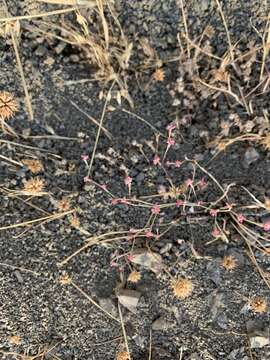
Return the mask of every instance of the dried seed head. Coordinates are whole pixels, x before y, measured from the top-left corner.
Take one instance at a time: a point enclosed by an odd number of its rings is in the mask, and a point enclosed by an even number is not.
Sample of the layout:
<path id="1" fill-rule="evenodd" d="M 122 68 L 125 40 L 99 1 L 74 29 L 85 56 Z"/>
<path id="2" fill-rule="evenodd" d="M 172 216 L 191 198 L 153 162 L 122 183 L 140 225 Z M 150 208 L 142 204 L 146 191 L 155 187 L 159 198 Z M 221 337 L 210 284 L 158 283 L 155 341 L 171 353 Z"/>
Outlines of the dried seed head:
<path id="1" fill-rule="evenodd" d="M 227 270 L 232 270 L 236 268 L 238 264 L 237 265 L 237 261 L 236 258 L 231 255 L 228 255 L 224 257 L 222 262 L 222 266 Z"/>
<path id="2" fill-rule="evenodd" d="M 45 182 L 44 180 L 37 177 L 38 178 L 34 178 L 30 179 L 24 183 L 24 186 L 23 191 L 28 194 L 31 195 L 38 195 L 43 192 L 45 186 Z"/>
<path id="3" fill-rule="evenodd" d="M 267 303 L 265 299 L 261 297 L 257 297 L 250 301 L 250 306 L 253 311 L 257 313 L 265 313 L 267 310 Z"/>
<path id="4" fill-rule="evenodd" d="M 264 137 L 262 138 L 260 142 L 261 142 L 261 144 L 266 148 L 264 149 L 270 150 L 270 133 L 269 133 Z"/>
<path id="5" fill-rule="evenodd" d="M 43 171 L 44 169 L 42 162 L 40 160 L 30 159 L 23 159 L 22 162 L 31 172 L 35 174 Z"/>
<path id="6" fill-rule="evenodd" d="M 140 281 L 141 277 L 141 276 L 140 272 L 134 270 L 134 271 L 131 272 L 128 277 L 128 281 L 132 283 L 136 283 Z"/>
<path id="7" fill-rule="evenodd" d="M 71 279 L 68 274 L 65 274 L 59 277 L 59 283 L 63 285 L 67 285 L 71 283 L 72 280 Z"/>
<path id="8" fill-rule="evenodd" d="M 122 351 L 118 352 L 118 353 L 116 357 L 116 360 L 129 360 L 131 359 L 128 352 L 126 351 Z"/>
<path id="9" fill-rule="evenodd" d="M 18 104 L 16 100 L 14 99 L 13 95 L 8 92 L 4 91 L 3 91 L 1 92 L 0 93 L 0 120 L 4 120 L 8 119 L 14 115 L 18 110 Z"/>
<path id="10" fill-rule="evenodd" d="M 164 81 L 165 76 L 164 71 L 163 69 L 159 68 L 160 69 L 156 69 L 153 75 L 154 80 L 157 81 Z"/>
<path id="11" fill-rule="evenodd" d="M 61 200 L 57 201 L 56 206 L 59 212 L 65 212 L 69 210 L 70 210 L 70 202 L 68 198 L 62 198 Z"/>
<path id="12" fill-rule="evenodd" d="M 184 299 L 190 296 L 192 292 L 194 287 L 192 282 L 190 280 L 186 279 L 182 278 L 184 279 L 175 279 L 172 283 L 172 288 L 175 296 L 181 299 Z"/>
<path id="13" fill-rule="evenodd" d="M 72 214 L 70 220 L 71 227 L 72 226 L 76 228 L 79 228 L 80 226 L 80 221 L 77 215 L 76 214 Z"/>
<path id="14" fill-rule="evenodd" d="M 22 341 L 21 337 L 17 335 L 14 335 L 9 337 L 9 342 L 12 344 L 16 345 L 20 345 Z"/>

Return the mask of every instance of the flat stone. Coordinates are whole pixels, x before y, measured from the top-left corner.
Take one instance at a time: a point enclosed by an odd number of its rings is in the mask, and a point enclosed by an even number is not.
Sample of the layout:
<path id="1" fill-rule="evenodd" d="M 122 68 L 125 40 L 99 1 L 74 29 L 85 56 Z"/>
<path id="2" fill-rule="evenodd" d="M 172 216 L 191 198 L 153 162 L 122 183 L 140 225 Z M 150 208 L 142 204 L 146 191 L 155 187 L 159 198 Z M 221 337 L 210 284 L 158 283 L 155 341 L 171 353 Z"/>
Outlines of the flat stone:
<path id="1" fill-rule="evenodd" d="M 152 329 L 156 331 L 165 331 L 173 327 L 173 323 L 172 323 L 168 321 L 162 317 L 160 317 L 154 321 L 152 325 Z"/>
<path id="2" fill-rule="evenodd" d="M 133 313 L 136 313 L 136 309 L 141 295 L 141 293 L 135 290 L 121 289 L 117 294 L 119 302 L 126 308 Z"/>

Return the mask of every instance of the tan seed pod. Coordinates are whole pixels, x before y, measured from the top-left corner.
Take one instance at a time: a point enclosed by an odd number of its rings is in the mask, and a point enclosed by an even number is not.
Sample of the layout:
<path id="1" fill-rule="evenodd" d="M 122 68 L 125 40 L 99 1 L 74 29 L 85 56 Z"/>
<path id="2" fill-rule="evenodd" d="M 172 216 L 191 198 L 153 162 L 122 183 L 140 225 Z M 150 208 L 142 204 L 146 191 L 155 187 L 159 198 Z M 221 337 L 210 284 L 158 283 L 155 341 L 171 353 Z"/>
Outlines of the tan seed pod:
<path id="1" fill-rule="evenodd" d="M 33 174 L 36 174 L 43 171 L 44 169 L 42 162 L 40 160 L 32 159 L 23 159 L 22 162 Z"/>
<path id="2" fill-rule="evenodd" d="M 18 110 L 18 104 L 16 100 L 14 99 L 13 95 L 8 92 L 4 91 L 0 92 L 0 120 L 7 120 L 15 114 Z"/>
<path id="3" fill-rule="evenodd" d="M 194 288 L 193 284 L 190 280 L 183 278 L 181 279 L 177 279 L 173 280 L 172 284 L 172 288 L 175 296 L 180 299 L 184 299 L 188 297 L 192 294 Z"/>
<path id="4" fill-rule="evenodd" d="M 141 277 L 141 276 L 140 272 L 134 270 L 134 271 L 131 272 L 128 277 L 128 281 L 132 283 L 136 283 L 140 281 Z"/>
<path id="5" fill-rule="evenodd" d="M 253 311 L 257 313 L 265 313 L 267 310 L 267 302 L 264 298 L 260 297 L 256 297 L 250 301 L 250 306 Z"/>
<path id="6" fill-rule="evenodd" d="M 231 255 L 227 255 L 226 257 L 225 255 L 222 261 L 222 266 L 227 270 L 232 270 L 236 268 L 238 264 L 236 258 Z"/>

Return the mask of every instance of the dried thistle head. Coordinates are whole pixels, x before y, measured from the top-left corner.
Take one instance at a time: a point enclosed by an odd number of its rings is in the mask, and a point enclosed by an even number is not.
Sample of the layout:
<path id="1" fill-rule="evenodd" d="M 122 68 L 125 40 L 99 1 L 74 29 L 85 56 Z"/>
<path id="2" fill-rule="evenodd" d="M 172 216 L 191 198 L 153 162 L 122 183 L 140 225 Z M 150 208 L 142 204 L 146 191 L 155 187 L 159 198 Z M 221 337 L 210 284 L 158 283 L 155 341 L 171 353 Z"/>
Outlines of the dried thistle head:
<path id="1" fill-rule="evenodd" d="M 163 69 L 159 68 L 157 69 L 156 69 L 153 75 L 154 80 L 157 81 L 162 81 L 160 82 L 164 81 L 165 76 L 164 71 Z"/>
<path id="2" fill-rule="evenodd" d="M 194 287 L 192 282 L 190 280 L 183 278 L 181 279 L 177 279 L 173 280 L 172 285 L 172 287 L 174 294 L 177 298 L 184 299 L 190 296 L 193 291 Z"/>
<path id="3" fill-rule="evenodd" d="M 140 272 L 133 270 L 135 271 L 132 271 L 129 275 L 127 280 L 132 283 L 136 283 L 140 281 L 141 277 L 141 276 Z"/>
<path id="4" fill-rule="evenodd" d="M 257 313 L 265 313 L 267 310 L 267 302 L 264 298 L 260 297 L 256 297 L 250 301 L 250 306 L 253 311 Z"/>
<path id="5" fill-rule="evenodd" d="M 128 352 L 124 350 L 119 352 L 118 352 L 116 356 L 116 360 L 131 360 L 131 357 L 130 357 Z"/>
<path id="6" fill-rule="evenodd" d="M 24 184 L 23 192 L 27 195 L 37 196 L 43 194 L 44 194 L 45 181 L 44 180 L 37 177 L 38 178 L 32 178 L 26 181 Z"/>
<path id="7" fill-rule="evenodd" d="M 22 341 L 21 337 L 18 335 L 14 335 L 9 337 L 9 342 L 12 344 L 16 345 L 20 345 Z"/>
<path id="8" fill-rule="evenodd" d="M 69 210 L 70 210 L 71 205 L 69 199 L 67 198 L 62 198 L 61 200 L 57 201 L 56 205 L 56 209 L 57 208 L 59 212 L 65 212 Z"/>
<path id="9" fill-rule="evenodd" d="M 237 261 L 237 260 L 234 256 L 230 255 L 225 255 L 223 259 L 221 264 L 222 264 L 223 267 L 227 270 L 232 270 L 236 268 L 238 264 Z"/>
<path id="10" fill-rule="evenodd" d="M 265 148 L 265 149 L 270 150 L 270 133 L 267 134 L 267 135 L 263 137 L 260 141 L 261 143 Z"/>
<path id="11" fill-rule="evenodd" d="M 0 92 L 0 120 L 3 120 L 1 121 L 8 119 L 14 115 L 18 110 L 18 104 L 16 100 L 14 99 L 13 95 L 8 92 L 4 91 Z"/>
<path id="12" fill-rule="evenodd" d="M 44 169 L 43 165 L 41 161 L 36 159 L 23 159 L 22 162 L 31 172 L 35 174 L 43 171 Z"/>
<path id="13" fill-rule="evenodd" d="M 58 280 L 60 284 L 65 285 L 66 285 L 70 284 L 72 280 L 71 279 L 68 274 L 63 274 L 65 275 L 60 276 Z"/>
<path id="14" fill-rule="evenodd" d="M 72 214 L 69 220 L 71 225 L 72 226 L 76 228 L 79 228 L 80 226 L 80 221 L 76 213 Z"/>

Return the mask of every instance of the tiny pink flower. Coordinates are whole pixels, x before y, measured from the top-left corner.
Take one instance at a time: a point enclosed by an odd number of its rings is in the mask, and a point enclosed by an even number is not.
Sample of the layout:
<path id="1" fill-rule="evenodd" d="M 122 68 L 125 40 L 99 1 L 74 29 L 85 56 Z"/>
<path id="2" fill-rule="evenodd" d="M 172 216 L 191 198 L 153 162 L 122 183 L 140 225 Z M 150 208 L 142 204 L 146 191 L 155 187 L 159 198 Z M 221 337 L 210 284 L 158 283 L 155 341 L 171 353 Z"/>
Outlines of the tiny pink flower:
<path id="1" fill-rule="evenodd" d="M 229 211 L 232 210 L 233 206 L 232 204 L 226 203 L 225 209 L 228 209 Z"/>
<path id="2" fill-rule="evenodd" d="M 176 202 L 176 206 L 179 207 L 183 205 L 185 203 L 183 201 L 178 199 Z"/>
<path id="3" fill-rule="evenodd" d="M 153 164 L 156 165 L 161 165 L 161 160 L 159 156 L 157 155 L 155 155 L 153 160 Z"/>
<path id="4" fill-rule="evenodd" d="M 101 184 L 100 187 L 102 190 L 106 191 L 108 188 L 109 187 L 105 184 Z"/>
<path id="5" fill-rule="evenodd" d="M 127 239 L 128 237 L 129 240 L 133 240 L 134 238 L 135 233 L 136 235 L 136 230 L 132 228 L 131 228 L 128 233 Z"/>
<path id="6" fill-rule="evenodd" d="M 89 160 L 89 156 L 87 154 L 83 154 L 81 157 L 82 160 L 84 161 L 88 161 Z"/>
<path id="7" fill-rule="evenodd" d="M 132 178 L 130 176 L 126 176 L 124 180 L 125 185 L 129 187 L 130 187 L 132 182 Z"/>
<path id="8" fill-rule="evenodd" d="M 270 221 L 266 221 L 268 222 L 264 223 L 263 229 L 266 231 L 270 231 Z"/>
<path id="9" fill-rule="evenodd" d="M 215 237 L 219 237 L 221 233 L 219 229 L 215 227 L 212 232 L 212 235 Z"/>
<path id="10" fill-rule="evenodd" d="M 175 140 L 173 138 L 169 137 L 167 140 L 168 147 L 176 145 L 175 144 Z"/>
<path id="11" fill-rule="evenodd" d="M 132 254 L 130 254 L 127 256 L 127 260 L 131 262 L 133 261 L 134 257 Z"/>
<path id="12" fill-rule="evenodd" d="M 187 179 L 185 183 L 187 187 L 192 187 L 193 185 L 193 180 L 191 179 Z"/>
<path id="13" fill-rule="evenodd" d="M 183 239 L 179 239 L 178 238 L 177 243 L 180 245 L 185 242 Z"/>
<path id="14" fill-rule="evenodd" d="M 241 214 L 238 214 L 237 217 L 238 222 L 241 224 L 247 219 Z"/>
<path id="15" fill-rule="evenodd" d="M 199 186 L 201 189 L 202 190 L 206 188 L 208 184 L 203 177 L 199 182 Z"/>
<path id="16" fill-rule="evenodd" d="M 118 264 L 116 262 L 112 261 L 110 264 L 110 266 L 116 268 L 114 267 L 118 267 Z"/>
<path id="17" fill-rule="evenodd" d="M 174 164 L 176 168 L 180 168 L 180 167 L 182 163 L 180 160 L 176 160 Z"/>
<path id="18" fill-rule="evenodd" d="M 167 131 L 171 132 L 176 128 L 176 124 L 173 122 L 171 123 L 166 127 Z"/>
<path id="19" fill-rule="evenodd" d="M 147 232 L 146 230 L 145 236 L 148 238 L 154 237 L 155 236 L 153 232 L 149 230 Z"/>
<path id="20" fill-rule="evenodd" d="M 210 210 L 210 214 L 212 217 L 216 217 L 218 213 L 218 210 L 214 209 L 212 209 Z"/>
<path id="21" fill-rule="evenodd" d="M 119 199 L 113 198 L 111 201 L 112 206 L 113 205 L 117 205 L 119 203 Z"/>
<path id="22" fill-rule="evenodd" d="M 123 199 L 119 199 L 119 203 L 128 205 L 129 203 L 127 199 L 125 198 L 121 198 Z"/>
<path id="23" fill-rule="evenodd" d="M 156 215 L 158 215 L 160 213 L 161 209 L 160 210 L 160 205 L 155 205 L 151 208 L 151 212 Z"/>
<path id="24" fill-rule="evenodd" d="M 84 178 L 84 182 L 87 183 L 87 182 L 91 182 L 91 181 L 90 177 L 86 176 Z"/>

